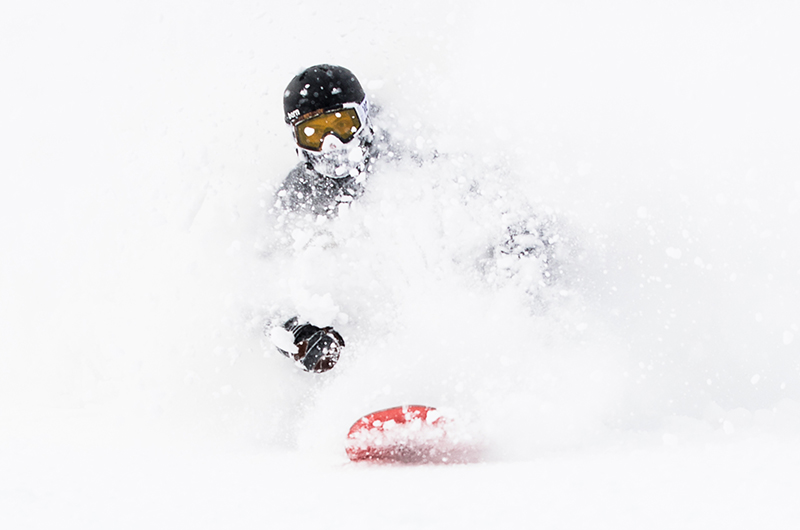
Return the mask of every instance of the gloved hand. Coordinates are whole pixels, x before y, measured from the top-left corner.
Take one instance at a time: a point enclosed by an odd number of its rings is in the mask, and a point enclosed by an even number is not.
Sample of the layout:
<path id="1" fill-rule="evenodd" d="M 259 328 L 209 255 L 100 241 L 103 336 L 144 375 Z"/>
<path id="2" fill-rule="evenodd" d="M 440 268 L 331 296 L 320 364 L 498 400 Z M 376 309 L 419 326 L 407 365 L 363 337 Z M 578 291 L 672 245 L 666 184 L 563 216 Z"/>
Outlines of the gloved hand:
<path id="1" fill-rule="evenodd" d="M 290 353 L 278 347 L 283 354 L 295 360 L 305 371 L 318 373 L 327 371 L 333 368 L 339 359 L 340 353 L 345 344 L 344 340 L 338 332 L 331 327 L 320 328 L 309 323 L 299 324 L 296 316 L 285 323 L 283 327 L 294 335 L 294 344 L 298 350 L 294 353 Z"/>

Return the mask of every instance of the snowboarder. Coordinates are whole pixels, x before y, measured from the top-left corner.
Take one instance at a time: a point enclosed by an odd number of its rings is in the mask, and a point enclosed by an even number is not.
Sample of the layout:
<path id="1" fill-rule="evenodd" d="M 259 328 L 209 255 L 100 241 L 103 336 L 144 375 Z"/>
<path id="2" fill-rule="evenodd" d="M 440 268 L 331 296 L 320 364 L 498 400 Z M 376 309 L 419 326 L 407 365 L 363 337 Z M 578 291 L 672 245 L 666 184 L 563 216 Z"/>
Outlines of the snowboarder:
<path id="1" fill-rule="evenodd" d="M 284 118 L 291 128 L 300 162 L 286 177 L 277 193 L 277 206 L 287 218 L 321 217 L 333 218 L 344 207 L 362 195 L 367 178 L 374 170 L 376 161 L 383 156 L 397 158 L 404 150 L 390 143 L 386 133 L 372 124 L 370 104 L 360 83 L 351 71 L 343 67 L 323 64 L 309 67 L 291 80 L 284 93 Z M 335 367 L 345 343 L 341 335 L 330 326 L 320 327 L 294 317 L 269 329 L 271 341 L 280 351 L 308 372 L 325 372 Z M 505 241 L 490 251 L 491 261 L 518 268 L 517 258 L 529 257 L 539 262 L 544 283 L 552 283 L 559 268 L 554 243 L 559 239 L 551 222 L 533 215 L 507 227 Z"/>
<path id="2" fill-rule="evenodd" d="M 343 67 L 323 64 L 309 67 L 291 80 L 284 93 L 284 120 L 291 128 L 300 162 L 285 179 L 277 194 L 279 206 L 288 213 L 298 215 L 310 214 L 334 217 L 340 206 L 351 202 L 363 193 L 365 180 L 373 168 L 373 162 L 383 154 L 379 146 L 387 144 L 385 134 L 374 129 L 370 119 L 370 106 L 362 86 L 351 71 Z M 345 344 L 342 336 L 331 327 L 318 327 L 293 317 L 280 328 L 271 330 L 272 340 L 283 354 L 293 359 L 305 370 L 311 372 L 325 372 L 334 367 Z"/>

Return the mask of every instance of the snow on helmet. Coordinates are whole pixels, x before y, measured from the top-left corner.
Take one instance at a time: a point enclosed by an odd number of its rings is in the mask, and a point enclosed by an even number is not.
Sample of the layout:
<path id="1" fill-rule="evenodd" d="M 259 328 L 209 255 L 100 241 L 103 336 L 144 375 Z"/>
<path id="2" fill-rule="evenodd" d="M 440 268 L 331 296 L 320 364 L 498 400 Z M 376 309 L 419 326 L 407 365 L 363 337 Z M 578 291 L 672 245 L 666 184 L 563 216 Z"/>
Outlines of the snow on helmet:
<path id="1" fill-rule="evenodd" d="M 344 67 L 323 64 L 308 68 L 291 80 L 284 93 L 285 120 L 292 128 L 299 156 L 317 172 L 331 178 L 357 177 L 366 170 L 372 136 L 372 130 L 369 120 L 369 105 L 363 89 L 354 74 Z"/>

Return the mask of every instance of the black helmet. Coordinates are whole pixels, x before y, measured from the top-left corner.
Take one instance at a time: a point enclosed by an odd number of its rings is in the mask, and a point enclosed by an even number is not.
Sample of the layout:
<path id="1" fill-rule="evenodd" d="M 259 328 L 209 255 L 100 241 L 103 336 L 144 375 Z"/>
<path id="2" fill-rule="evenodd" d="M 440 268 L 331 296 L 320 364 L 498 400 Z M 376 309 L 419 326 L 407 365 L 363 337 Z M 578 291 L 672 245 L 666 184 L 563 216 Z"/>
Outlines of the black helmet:
<path id="1" fill-rule="evenodd" d="M 348 69 L 338 66 L 324 64 L 310 67 L 299 74 L 290 82 L 284 93 L 284 101 L 285 121 L 292 124 L 299 118 L 307 114 L 320 110 L 326 111 L 340 108 L 344 105 L 350 103 L 361 104 L 365 98 L 365 93 L 355 75 Z"/>

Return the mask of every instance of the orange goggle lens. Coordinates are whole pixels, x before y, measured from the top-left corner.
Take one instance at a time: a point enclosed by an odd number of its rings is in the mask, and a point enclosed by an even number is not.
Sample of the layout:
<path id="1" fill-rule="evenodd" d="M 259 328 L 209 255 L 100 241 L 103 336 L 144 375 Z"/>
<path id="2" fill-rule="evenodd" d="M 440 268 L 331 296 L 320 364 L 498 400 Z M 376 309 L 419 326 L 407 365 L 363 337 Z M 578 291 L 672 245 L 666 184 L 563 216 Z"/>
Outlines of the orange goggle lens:
<path id="1" fill-rule="evenodd" d="M 347 108 L 323 113 L 299 122 L 295 126 L 295 134 L 298 145 L 310 150 L 320 151 L 326 136 L 333 134 L 345 143 L 351 140 L 361 128 L 361 122 L 355 109 Z"/>

